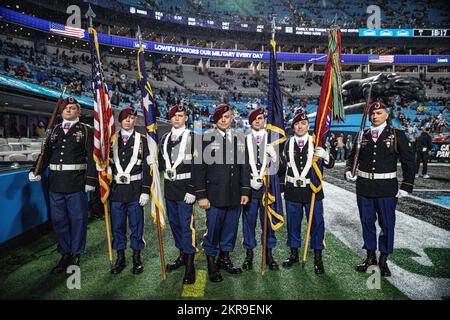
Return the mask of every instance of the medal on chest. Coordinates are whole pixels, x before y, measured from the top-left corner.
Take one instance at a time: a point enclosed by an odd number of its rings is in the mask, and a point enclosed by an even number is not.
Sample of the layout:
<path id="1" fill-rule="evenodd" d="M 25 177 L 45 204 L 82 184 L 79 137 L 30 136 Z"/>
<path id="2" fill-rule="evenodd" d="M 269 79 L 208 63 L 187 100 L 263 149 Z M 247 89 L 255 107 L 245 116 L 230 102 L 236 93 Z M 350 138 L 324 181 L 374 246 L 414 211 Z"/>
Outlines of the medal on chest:
<path id="1" fill-rule="evenodd" d="M 72 135 L 76 137 L 76 142 L 78 143 L 80 142 L 82 137 L 83 137 L 83 135 L 81 131 L 78 131 L 76 132 Z"/>

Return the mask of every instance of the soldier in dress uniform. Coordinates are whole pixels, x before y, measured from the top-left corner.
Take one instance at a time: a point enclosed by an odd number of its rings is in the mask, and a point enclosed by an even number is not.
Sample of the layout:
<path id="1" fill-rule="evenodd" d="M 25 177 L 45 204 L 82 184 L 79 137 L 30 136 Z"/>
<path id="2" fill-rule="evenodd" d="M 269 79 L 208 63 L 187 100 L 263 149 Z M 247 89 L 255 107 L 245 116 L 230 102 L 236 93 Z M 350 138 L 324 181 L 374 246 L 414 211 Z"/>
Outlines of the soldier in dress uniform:
<path id="1" fill-rule="evenodd" d="M 168 116 L 172 125 L 171 131 L 162 137 L 160 145 L 159 156 L 159 162 L 160 170 L 164 170 L 164 192 L 166 203 L 166 207 L 170 225 L 176 246 L 180 252 L 179 257 L 172 263 L 166 265 L 169 272 L 185 265 L 185 275 L 183 281 L 184 284 L 193 284 L 195 281 L 195 274 L 194 259 L 196 251 L 196 246 L 194 216 L 193 205 L 196 199 L 194 192 L 193 181 L 192 183 L 194 134 L 185 127 L 188 120 L 188 111 L 186 107 L 182 105 L 175 105 L 169 111 Z"/>
<path id="2" fill-rule="evenodd" d="M 63 122 L 54 127 L 47 143 L 47 147 L 43 155 L 43 169 L 50 167 L 49 180 L 49 206 L 50 216 L 58 241 L 58 250 L 62 256 L 60 260 L 50 272 L 55 273 L 65 272 L 68 265 L 80 265 L 80 256 L 85 250 L 87 232 L 88 206 L 86 193 L 95 190 L 95 185 L 99 183 L 93 156 L 93 131 L 90 126 L 79 121 L 81 106 L 75 98 L 70 96 L 61 103 L 60 109 Z M 33 182 L 41 180 L 41 176 L 34 176 L 35 163 L 29 173 L 29 180 Z"/>
<path id="3" fill-rule="evenodd" d="M 251 270 L 253 266 L 253 250 L 256 246 L 255 231 L 258 216 L 259 214 L 262 230 L 264 222 L 264 205 L 262 199 L 264 194 L 263 181 L 264 173 L 269 164 L 269 156 L 273 164 L 277 161 L 277 155 L 272 145 L 267 144 L 267 133 L 265 129 L 266 117 L 264 109 L 259 108 L 252 111 L 249 116 L 249 123 L 252 129 L 250 133 L 246 137 L 246 146 L 249 161 L 251 178 L 250 182 L 251 186 L 250 202 L 244 207 L 243 222 L 243 246 L 246 250 L 246 257 L 242 266 L 244 270 Z M 271 270 L 278 270 L 279 267 L 272 254 L 272 250 L 276 245 L 277 240 L 274 231 L 268 222 L 267 226 L 266 257 L 266 263 Z M 263 235 L 261 235 L 261 243 L 263 240 Z"/>
<path id="4" fill-rule="evenodd" d="M 206 209 L 207 221 L 207 232 L 203 240 L 203 246 L 207 258 L 209 279 L 213 282 L 219 282 L 223 279 L 218 268 L 221 268 L 232 274 L 240 274 L 243 270 L 234 266 L 229 255 L 234 249 L 237 235 L 241 206 L 248 204 L 250 192 L 250 177 L 245 148 L 245 137 L 229 128 L 233 120 L 232 108 L 226 104 L 220 104 L 214 111 L 213 119 L 216 127 L 204 134 L 201 146 L 195 152 L 194 177 L 195 195 L 201 209 Z M 216 265 L 215 257 L 219 254 Z"/>
<path id="5" fill-rule="evenodd" d="M 348 181 L 356 181 L 357 202 L 362 226 L 364 243 L 363 247 L 367 252 L 367 258 L 355 269 L 360 272 L 366 272 L 369 266 L 377 264 L 376 252 L 377 248 L 377 235 L 375 223 L 378 219 L 381 230 L 378 240 L 378 247 L 380 254 L 378 265 L 382 276 L 391 276 L 387 263 L 388 255 L 393 252 L 395 219 L 395 210 L 398 198 L 412 192 L 415 172 L 415 164 L 413 151 L 410 144 L 403 131 L 395 128 L 387 122 L 388 116 L 385 105 L 381 102 L 376 102 L 370 105 L 368 113 L 372 125 L 363 134 L 359 156 L 356 177 L 352 176 L 351 170 L 356 148 L 356 142 L 347 161 L 345 177 Z M 403 180 L 399 190 L 397 176 L 397 162 L 400 158 L 403 174 Z"/>
<path id="6" fill-rule="evenodd" d="M 111 218 L 111 224 L 113 236 L 113 249 L 117 251 L 117 258 L 114 265 L 110 271 L 113 274 L 118 274 L 126 267 L 125 251 L 127 244 L 127 220 L 131 232 L 130 237 L 130 246 L 133 250 L 133 264 L 132 273 L 137 274 L 142 273 L 144 269 L 141 259 L 141 250 L 145 248 L 145 243 L 143 239 L 144 219 L 143 207 L 149 202 L 150 196 L 150 169 L 147 160 L 149 153 L 146 136 L 134 130 L 137 118 L 137 111 L 131 106 L 122 110 L 119 115 L 119 121 L 121 125 L 121 129 L 116 140 L 112 144 L 110 158 L 110 166 L 108 170 L 111 170 L 113 177 L 109 195 Z"/>
<path id="7" fill-rule="evenodd" d="M 323 160 L 324 167 L 328 168 L 332 168 L 335 162 L 334 157 L 330 155 L 329 151 L 319 147 L 314 150 L 314 146 L 312 136 L 307 133 L 310 127 L 307 115 L 303 112 L 299 112 L 294 117 L 292 123 L 294 135 L 286 142 L 282 157 L 286 170 L 284 170 L 281 179 L 281 189 L 284 194 L 286 209 L 288 234 L 287 245 L 291 250 L 291 254 L 282 264 L 283 267 L 289 268 L 295 263 L 299 263 L 299 256 L 298 251 L 301 246 L 301 226 L 302 220 L 304 213 L 308 219 L 311 202 L 312 191 L 310 187 L 310 181 L 312 166 L 313 156 L 317 156 Z M 316 274 L 320 274 L 325 273 L 322 258 L 322 251 L 324 247 L 324 233 L 323 202 L 324 195 L 321 189 L 316 195 L 313 213 L 313 219 L 311 227 L 311 233 L 310 246 L 314 251 L 314 270 Z"/>

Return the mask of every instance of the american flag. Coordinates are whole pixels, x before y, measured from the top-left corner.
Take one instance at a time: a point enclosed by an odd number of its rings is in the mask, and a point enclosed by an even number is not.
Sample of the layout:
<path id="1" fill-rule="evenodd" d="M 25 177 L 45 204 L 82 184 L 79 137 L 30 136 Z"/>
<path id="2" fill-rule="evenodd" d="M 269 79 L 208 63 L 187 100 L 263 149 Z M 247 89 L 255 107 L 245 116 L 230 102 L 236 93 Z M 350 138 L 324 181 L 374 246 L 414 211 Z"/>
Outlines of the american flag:
<path id="1" fill-rule="evenodd" d="M 101 199 L 103 203 L 106 203 L 109 193 L 109 185 L 112 180 L 112 174 L 107 170 L 109 162 L 109 154 L 111 142 L 116 139 L 114 119 L 106 85 L 104 79 L 100 58 L 99 48 L 96 31 L 92 28 L 89 28 L 90 43 L 91 47 L 92 67 L 92 81 L 94 100 L 94 159 L 98 167 L 102 169 L 99 173 L 99 179 Z"/>
<path id="2" fill-rule="evenodd" d="M 85 34 L 85 30 L 84 29 L 66 26 L 58 23 L 50 22 L 50 32 L 52 32 L 67 36 L 80 38 L 84 38 Z"/>
<path id="3" fill-rule="evenodd" d="M 370 54 L 368 63 L 394 63 L 394 55 L 371 55 Z"/>
<path id="4" fill-rule="evenodd" d="M 152 178 L 151 187 L 151 194 L 152 198 L 151 209 L 151 214 L 156 224 L 156 213 L 158 210 L 161 227 L 165 228 L 165 222 L 164 215 L 165 211 L 163 198 L 160 183 L 160 178 L 158 166 L 158 141 L 156 115 L 156 107 L 154 102 L 154 98 L 151 86 L 148 80 L 145 64 L 144 49 L 141 45 L 137 54 L 138 78 L 142 96 L 141 103 L 142 111 L 144 115 L 144 120 L 147 133 L 147 140 L 149 151 L 149 155 L 153 162 L 150 168 L 150 173 Z"/>

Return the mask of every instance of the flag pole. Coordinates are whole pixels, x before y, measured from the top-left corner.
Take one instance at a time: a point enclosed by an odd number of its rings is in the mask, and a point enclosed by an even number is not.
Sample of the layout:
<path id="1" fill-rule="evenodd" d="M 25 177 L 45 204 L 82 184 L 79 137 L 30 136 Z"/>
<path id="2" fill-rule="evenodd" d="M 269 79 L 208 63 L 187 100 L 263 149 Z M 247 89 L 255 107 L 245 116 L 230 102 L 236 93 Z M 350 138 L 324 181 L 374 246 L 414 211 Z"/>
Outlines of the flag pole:
<path id="1" fill-rule="evenodd" d="M 157 234 L 159 245 L 159 250 L 161 263 L 162 279 L 165 280 L 167 279 L 167 274 L 165 264 L 164 248 L 163 243 L 161 228 L 160 214 L 158 206 L 155 206 L 156 221 L 157 227 Z M 139 25 L 137 31 L 137 36 L 139 43 L 139 47 L 141 50 L 142 46 L 142 36 Z M 158 170 L 158 168 L 154 162 L 150 168 L 150 174 L 153 178 L 153 174 L 154 170 Z M 156 181 L 156 182 L 153 179 L 153 183 L 161 183 L 159 182 L 161 181 Z M 145 61 L 143 61 L 144 65 L 144 69 L 145 67 Z"/>
<path id="2" fill-rule="evenodd" d="M 156 213 L 157 229 L 157 233 L 159 244 L 160 258 L 161 262 L 162 274 L 162 279 L 165 280 L 167 279 L 167 274 L 165 264 L 164 250 L 163 243 L 161 228 L 160 216 L 158 206 L 155 206 Z M 156 182 L 159 183 L 159 182 L 160 181 Z"/>
<path id="3" fill-rule="evenodd" d="M 269 171 L 265 168 L 264 181 L 265 188 L 264 201 L 264 211 L 263 230 L 262 253 L 262 257 L 261 274 L 265 276 L 266 266 L 266 259 L 267 243 L 266 245 L 267 240 L 268 214 L 268 209 L 269 205 L 268 203 L 270 183 L 269 175 Z M 276 40 L 275 39 L 275 15 L 273 15 L 271 24 L 272 26 L 272 41 Z M 266 135 L 269 135 L 268 131 Z M 266 153 L 264 156 L 267 157 Z M 273 49 L 276 51 L 276 48 Z"/>
<path id="4" fill-rule="evenodd" d="M 112 246 L 111 235 L 111 231 L 109 217 L 109 211 L 107 199 L 101 199 L 103 203 L 105 226 L 107 235 L 108 257 L 110 264 L 110 268 L 112 268 L 113 261 Z M 85 16 L 88 20 L 88 26 L 91 30 L 93 27 L 93 21 L 92 21 L 96 16 L 92 9 L 90 5 L 89 4 L 88 10 Z M 105 171 L 101 171 L 99 172 L 98 173 L 98 177 L 99 181 L 102 181 L 101 175 L 106 174 Z M 107 157 L 109 157 L 109 144 L 107 147 L 106 153 L 107 151 Z M 101 97 L 102 100 L 105 97 Z M 105 170 L 107 170 L 106 167 Z M 106 165 L 107 167 L 107 162 Z"/>
<path id="5" fill-rule="evenodd" d="M 264 176 L 265 183 L 264 208 L 264 212 L 263 233 L 262 254 L 262 258 L 261 273 L 264 277 L 265 274 L 266 268 L 266 250 L 267 252 L 266 244 L 267 240 L 268 214 L 268 201 L 269 193 L 270 181 L 267 169 Z"/>
<path id="6" fill-rule="evenodd" d="M 302 263 L 302 268 L 304 268 L 306 263 L 311 230 L 312 222 L 314 211 L 316 194 L 318 191 L 313 189 L 311 198 L 309 214 L 308 221 L 308 226 L 306 235 L 305 240 L 303 256 Z M 321 116 L 320 122 L 315 121 L 318 126 L 317 133 L 315 133 L 314 140 L 314 148 L 317 149 L 320 139 L 323 120 L 328 121 L 325 117 L 326 113 L 324 109 Z M 330 80 L 328 84 L 328 93 L 327 91 L 324 107 L 327 108 L 333 82 L 333 74 L 334 68 L 330 68 Z M 333 24 L 330 28 L 330 38 L 332 33 L 338 30 L 338 26 Z M 313 156 L 313 162 L 312 167 L 317 166 L 318 157 Z M 319 187 L 322 183 L 322 178 L 318 176 L 319 182 Z M 329 51 L 328 53 L 329 57 L 332 57 Z"/>

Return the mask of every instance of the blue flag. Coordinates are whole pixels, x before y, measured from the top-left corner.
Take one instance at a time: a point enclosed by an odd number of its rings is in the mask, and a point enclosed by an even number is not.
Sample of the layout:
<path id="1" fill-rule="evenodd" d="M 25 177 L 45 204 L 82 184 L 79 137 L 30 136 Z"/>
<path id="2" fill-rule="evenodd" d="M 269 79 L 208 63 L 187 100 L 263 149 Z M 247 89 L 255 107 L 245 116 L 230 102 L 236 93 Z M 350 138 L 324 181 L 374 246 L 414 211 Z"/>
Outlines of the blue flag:
<path id="1" fill-rule="evenodd" d="M 148 80 L 144 56 L 144 50 L 142 46 L 140 46 L 137 57 L 138 75 L 138 79 L 142 97 L 141 98 L 141 105 L 144 116 L 144 121 L 147 134 L 147 140 L 149 151 L 149 157 L 153 160 L 150 168 L 152 180 L 151 185 L 151 195 L 152 199 L 151 206 L 151 215 L 156 223 L 157 212 L 158 212 L 162 229 L 165 227 L 165 221 L 164 217 L 165 211 L 162 191 L 160 185 L 160 179 L 158 165 L 158 141 L 156 115 L 156 107 L 152 90 L 150 83 Z"/>
<path id="2" fill-rule="evenodd" d="M 268 143 L 274 146 L 282 144 L 286 139 L 286 134 L 284 128 L 283 106 L 281 92 L 277 76 L 276 55 L 276 42 L 271 40 L 270 64 L 269 71 L 269 90 L 268 94 L 267 121 Z M 281 193 L 279 178 L 275 171 L 275 173 L 269 175 L 269 181 L 268 202 L 269 206 L 268 211 L 268 216 L 272 229 L 275 230 L 279 229 L 284 223 L 284 218 Z"/>

